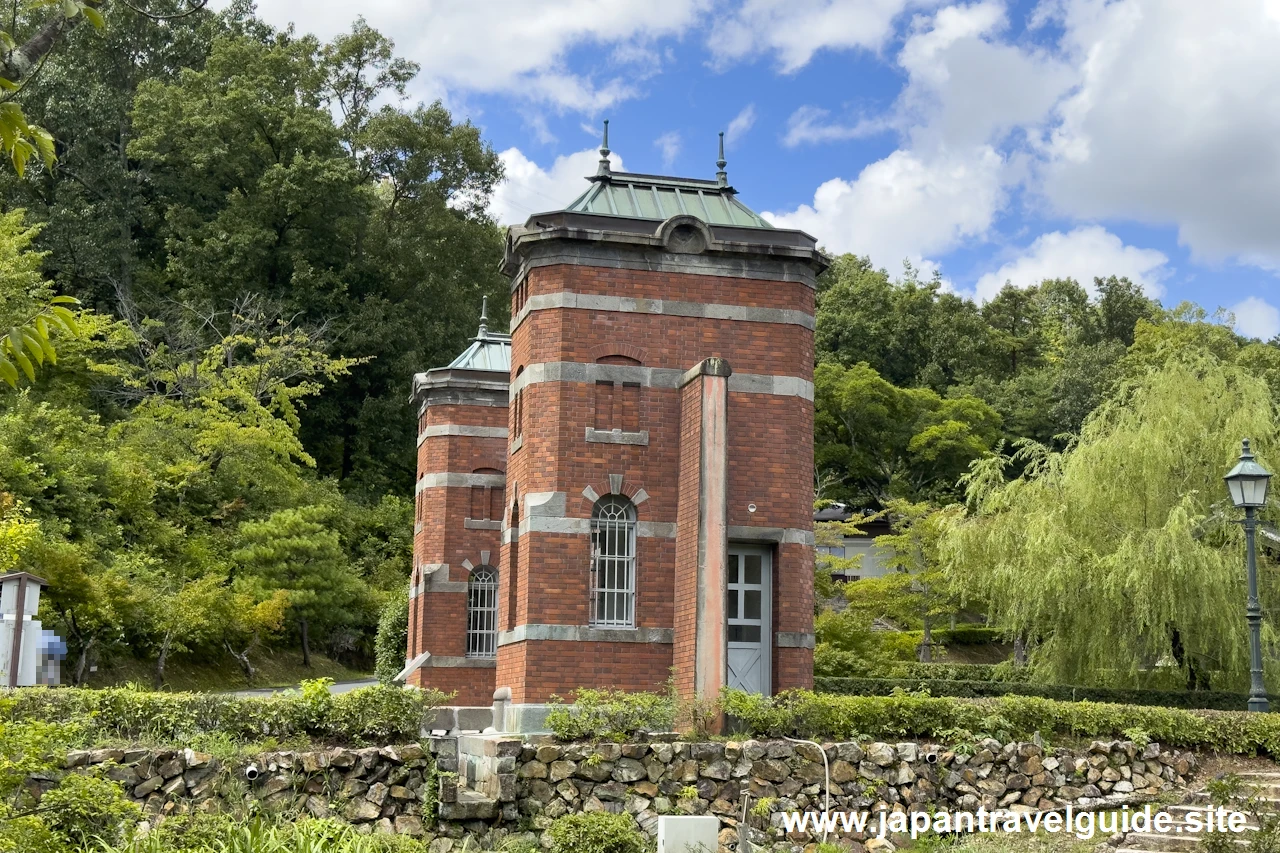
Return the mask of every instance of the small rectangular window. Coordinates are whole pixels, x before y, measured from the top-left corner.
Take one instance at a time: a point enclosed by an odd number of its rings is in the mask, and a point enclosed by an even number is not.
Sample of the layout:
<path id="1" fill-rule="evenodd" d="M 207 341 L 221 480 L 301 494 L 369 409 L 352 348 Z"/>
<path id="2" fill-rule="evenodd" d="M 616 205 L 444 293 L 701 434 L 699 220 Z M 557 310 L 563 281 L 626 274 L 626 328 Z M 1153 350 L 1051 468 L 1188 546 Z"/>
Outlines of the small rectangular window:
<path id="1" fill-rule="evenodd" d="M 594 427 L 599 430 L 610 430 L 614 428 L 614 383 L 607 381 L 597 381 L 595 387 L 594 414 Z"/>
<path id="2" fill-rule="evenodd" d="M 614 424 L 614 428 L 620 428 L 624 431 L 637 433 L 640 429 L 640 403 L 641 387 L 639 383 L 623 383 L 621 397 L 621 413 L 620 422 Z"/>

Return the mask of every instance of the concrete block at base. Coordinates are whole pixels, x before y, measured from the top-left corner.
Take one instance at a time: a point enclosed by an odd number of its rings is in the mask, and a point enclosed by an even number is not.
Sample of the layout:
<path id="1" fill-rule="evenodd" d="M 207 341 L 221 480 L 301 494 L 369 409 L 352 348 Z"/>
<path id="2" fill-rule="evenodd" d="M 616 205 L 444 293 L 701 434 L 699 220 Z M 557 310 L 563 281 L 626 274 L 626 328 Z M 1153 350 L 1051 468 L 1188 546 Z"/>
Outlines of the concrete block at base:
<path id="1" fill-rule="evenodd" d="M 491 706 L 445 706 L 434 709 L 431 717 L 427 719 L 422 728 L 423 735 L 427 736 L 433 731 L 442 731 L 452 733 L 463 731 L 481 732 L 493 726 L 493 710 Z"/>
<path id="2" fill-rule="evenodd" d="M 473 731 L 482 732 L 494 726 L 492 706 L 483 706 L 479 707 L 456 707 L 456 730 L 463 731 Z"/>
<path id="3" fill-rule="evenodd" d="M 718 849 L 719 818 L 710 815 L 694 816 L 679 816 L 663 815 L 658 817 L 657 842 L 657 853 L 715 853 Z"/>
<path id="4" fill-rule="evenodd" d="M 505 713 L 505 724 L 500 730 L 510 733 L 527 734 L 544 734 L 552 732 L 546 723 L 547 716 L 552 709 L 560 706 L 545 704 L 512 704 L 507 707 Z"/>

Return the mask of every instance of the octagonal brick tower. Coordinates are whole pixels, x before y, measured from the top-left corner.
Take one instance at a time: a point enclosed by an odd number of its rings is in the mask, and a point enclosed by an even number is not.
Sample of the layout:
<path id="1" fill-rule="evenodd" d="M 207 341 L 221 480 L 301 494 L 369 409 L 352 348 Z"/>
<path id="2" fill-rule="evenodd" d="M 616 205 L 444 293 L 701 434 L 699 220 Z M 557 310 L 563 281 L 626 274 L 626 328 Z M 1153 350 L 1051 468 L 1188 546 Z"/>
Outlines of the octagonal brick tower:
<path id="1" fill-rule="evenodd" d="M 413 397 L 419 419 L 415 520 L 406 675 L 408 684 L 456 694 L 454 702 L 459 705 L 490 705 L 494 690 L 496 623 L 496 582 L 503 513 L 507 439 L 510 338 L 488 331 L 483 307 L 479 331 L 469 346 L 449 365 L 414 376 Z"/>
<path id="2" fill-rule="evenodd" d="M 812 685 L 813 613 L 813 345 L 815 278 L 828 263 L 807 233 L 775 228 L 740 202 L 724 171 L 723 142 L 715 181 L 612 172 L 606 126 L 599 170 L 583 195 L 562 210 L 538 214 L 509 231 L 503 268 L 511 280 L 511 374 L 504 527 L 499 562 L 496 686 L 511 688 L 510 730 L 537 728 L 549 697 L 583 687 L 658 689 L 673 675 L 681 694 L 715 696 L 725 683 L 764 693 Z"/>

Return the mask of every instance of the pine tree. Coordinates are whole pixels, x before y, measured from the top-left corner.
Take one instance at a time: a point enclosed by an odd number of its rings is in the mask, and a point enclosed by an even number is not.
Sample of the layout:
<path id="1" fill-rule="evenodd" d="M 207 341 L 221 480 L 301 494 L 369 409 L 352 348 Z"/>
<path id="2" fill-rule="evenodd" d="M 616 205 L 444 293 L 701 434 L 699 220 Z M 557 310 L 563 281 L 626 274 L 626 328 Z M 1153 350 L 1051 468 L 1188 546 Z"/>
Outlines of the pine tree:
<path id="1" fill-rule="evenodd" d="M 310 635 L 312 627 L 332 621 L 359 596 L 359 587 L 348 570 L 338 535 L 323 522 L 324 510 L 318 507 L 279 510 L 263 521 L 243 523 L 240 532 L 244 546 L 235 552 L 234 558 L 251 573 L 259 577 L 268 588 L 287 590 L 289 598 L 289 610 L 299 629 L 304 666 L 310 666 Z"/>

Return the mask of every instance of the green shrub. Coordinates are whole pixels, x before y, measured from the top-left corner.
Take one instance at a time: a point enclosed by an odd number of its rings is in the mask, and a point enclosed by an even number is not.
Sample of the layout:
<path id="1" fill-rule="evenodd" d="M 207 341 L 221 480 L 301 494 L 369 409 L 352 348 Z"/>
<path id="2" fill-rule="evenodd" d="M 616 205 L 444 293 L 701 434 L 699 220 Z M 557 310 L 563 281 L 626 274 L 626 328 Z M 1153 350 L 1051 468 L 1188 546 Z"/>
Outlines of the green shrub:
<path id="1" fill-rule="evenodd" d="M 66 853 L 67 849 L 66 841 L 54 834 L 36 814 L 19 817 L 5 817 L 0 820 L 0 853 Z"/>
<path id="2" fill-rule="evenodd" d="M 1247 706 L 1247 695 L 1213 691 L 1163 691 L 1115 688 L 1099 688 L 993 681 L 955 680 L 910 678 L 841 678 L 815 677 L 815 689 L 819 692 L 849 695 L 887 696 L 898 690 L 961 698 L 983 698 L 1010 695 L 1035 696 L 1062 701 L 1087 701 L 1120 704 L 1218 710 L 1244 710 Z M 946 665 L 920 664 L 916 668 Z M 1280 697 L 1273 697 L 1273 701 L 1280 701 Z"/>
<path id="3" fill-rule="evenodd" d="M 676 700 L 669 694 L 586 689 L 577 690 L 574 705 L 564 705 L 558 697 L 553 697 L 553 703 L 558 705 L 547 715 L 547 725 L 560 740 L 598 739 L 622 741 L 641 733 L 672 731 L 678 709 Z"/>
<path id="4" fill-rule="evenodd" d="M 276 822 L 259 817 L 248 821 L 240 821 L 221 815 L 191 815 L 170 817 L 144 836 L 135 837 L 131 843 L 117 847 L 104 845 L 93 849 L 99 853 L 231 853 L 427 853 L 427 844 L 405 836 L 372 835 L 362 836 L 352 826 L 335 820 L 307 818 Z"/>
<path id="5" fill-rule="evenodd" d="M 57 787 L 45 793 L 40 802 L 40 817 L 49 829 L 68 844 L 78 848 L 100 841 L 115 843 L 128 837 L 142 814 L 141 808 L 126 797 L 123 789 L 118 783 L 91 775 L 68 774 Z"/>
<path id="6" fill-rule="evenodd" d="M 936 629 L 931 632 L 934 642 L 947 646 L 986 645 L 1004 642 L 1007 638 L 999 630 L 983 625 L 966 625 L 962 624 L 952 628 Z M 923 639 L 922 632 L 918 632 Z"/>
<path id="7" fill-rule="evenodd" d="M 358 743 L 367 741 L 412 740 L 418 738 L 419 724 L 431 710 L 450 698 L 437 691 L 404 690 L 379 686 L 364 688 L 333 696 L 324 681 L 305 684 L 303 690 L 267 697 L 240 698 L 227 694 L 163 693 L 124 688 L 95 690 L 71 688 L 25 688 L 12 693 L 12 702 L 0 707 L 12 719 L 81 724 L 88 740 L 115 739 L 187 744 L 193 737 L 220 732 L 240 741 L 291 740 L 302 735 L 334 743 Z"/>
<path id="8" fill-rule="evenodd" d="M 644 853 L 646 849 L 645 840 L 629 815 L 602 812 L 565 815 L 555 820 L 548 831 L 551 841 L 550 853 Z"/>
<path id="9" fill-rule="evenodd" d="M 921 663 L 915 661 L 889 664 L 879 671 L 865 676 L 879 678 L 1002 682 L 1009 683 L 1025 683 L 1032 680 L 1033 672 L 1029 667 L 1016 667 L 1008 663 L 991 665 L 985 664 Z"/>
<path id="10" fill-rule="evenodd" d="M 1280 714 L 1178 709 L 1088 702 L 1067 702 L 1024 696 L 971 700 L 898 692 L 888 696 L 849 696 L 790 690 L 771 698 L 729 690 L 722 699 L 725 709 L 750 733 L 757 736 L 790 736 L 811 739 L 855 740 L 882 738 L 924 738 L 951 742 L 969 740 L 978 735 L 1006 739 L 1031 739 L 1035 734 L 1098 738 L 1123 738 L 1127 731 L 1142 730 L 1151 741 L 1180 748 L 1217 750 L 1224 753 L 1280 757 Z"/>
<path id="11" fill-rule="evenodd" d="M 334 696 L 328 723 L 331 736 L 373 743 L 391 743 L 415 740 L 419 737 L 426 707 L 421 699 L 421 691 L 381 686 L 376 688 L 352 691 Z M 450 697 L 437 694 L 430 707 L 445 703 Z"/>
<path id="12" fill-rule="evenodd" d="M 402 589 L 391 597 L 383 607 L 380 615 L 375 642 L 375 674 L 381 684 L 391 685 L 395 676 L 404 668 L 406 652 L 408 645 L 409 599 L 406 590 Z"/>

